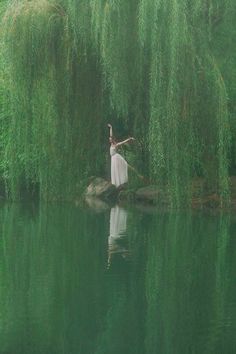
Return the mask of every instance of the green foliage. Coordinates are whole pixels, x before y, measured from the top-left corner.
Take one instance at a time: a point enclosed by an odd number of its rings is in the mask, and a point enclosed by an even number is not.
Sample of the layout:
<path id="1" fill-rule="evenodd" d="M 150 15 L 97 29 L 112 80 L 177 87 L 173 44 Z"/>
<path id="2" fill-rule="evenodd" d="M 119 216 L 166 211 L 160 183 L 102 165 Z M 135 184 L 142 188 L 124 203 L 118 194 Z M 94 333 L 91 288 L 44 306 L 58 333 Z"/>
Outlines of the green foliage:
<path id="1" fill-rule="evenodd" d="M 235 141 L 236 128 L 234 123 L 236 91 L 234 82 L 236 57 L 232 54 L 235 35 L 234 22 L 236 6 L 233 0 L 212 0 L 207 2 L 203 0 L 160 0 L 156 1 L 146 0 L 115 1 L 95 0 L 33 0 L 11 0 L 8 4 L 2 23 L 4 47 L 0 49 L 4 56 L 4 91 L 11 93 L 7 104 L 8 124 L 4 129 L 5 139 L 2 144 L 2 163 L 7 185 L 13 199 L 18 196 L 23 186 L 36 187 L 44 199 L 71 198 L 77 191 L 79 185 L 85 181 L 88 175 L 104 173 L 105 152 L 107 148 L 105 130 L 106 122 L 116 115 L 116 123 L 136 136 L 140 142 L 137 153 L 141 154 L 137 162 L 154 181 L 165 183 L 171 194 L 173 205 L 178 206 L 188 201 L 191 194 L 191 178 L 197 175 L 204 176 L 209 187 L 220 194 L 223 201 L 228 199 L 229 193 L 228 175 L 229 164 L 234 164 L 236 154 L 231 152 L 231 143 Z M 228 44 L 225 50 L 225 36 Z"/>
<path id="2" fill-rule="evenodd" d="M 100 77 L 93 55 L 84 58 L 84 52 L 75 51 L 73 34 L 68 21 L 68 17 L 61 6 L 49 1 L 18 1 L 10 4 L 4 19 L 6 54 L 9 61 L 9 84 L 13 109 L 11 122 L 8 128 L 9 143 L 6 148 L 6 152 L 9 163 L 10 186 L 12 198 L 18 198 L 21 187 L 29 184 L 32 190 L 32 184 L 40 188 L 40 195 L 46 199 L 71 198 L 78 188 L 78 183 L 90 173 L 100 170 L 99 161 L 94 161 L 94 155 L 100 153 L 99 141 L 100 137 Z M 88 162 L 93 160 L 93 165 L 89 166 Z M 97 120 L 93 120 L 95 111 Z"/>

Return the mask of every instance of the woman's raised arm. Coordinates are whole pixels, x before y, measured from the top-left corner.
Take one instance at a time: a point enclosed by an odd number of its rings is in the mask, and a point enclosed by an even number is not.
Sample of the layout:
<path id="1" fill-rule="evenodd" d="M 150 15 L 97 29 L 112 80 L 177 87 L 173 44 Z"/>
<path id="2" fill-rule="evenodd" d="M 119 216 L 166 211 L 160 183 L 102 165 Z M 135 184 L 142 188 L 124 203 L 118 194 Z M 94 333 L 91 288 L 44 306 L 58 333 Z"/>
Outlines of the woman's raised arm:
<path id="1" fill-rule="evenodd" d="M 113 136 L 113 133 L 112 126 L 113 125 L 109 124 L 108 123 L 109 133 L 110 138 L 114 137 Z"/>
<path id="2" fill-rule="evenodd" d="M 116 146 L 120 146 L 127 143 L 131 141 L 132 141 L 136 140 L 132 137 L 129 138 L 123 141 L 117 143 Z"/>

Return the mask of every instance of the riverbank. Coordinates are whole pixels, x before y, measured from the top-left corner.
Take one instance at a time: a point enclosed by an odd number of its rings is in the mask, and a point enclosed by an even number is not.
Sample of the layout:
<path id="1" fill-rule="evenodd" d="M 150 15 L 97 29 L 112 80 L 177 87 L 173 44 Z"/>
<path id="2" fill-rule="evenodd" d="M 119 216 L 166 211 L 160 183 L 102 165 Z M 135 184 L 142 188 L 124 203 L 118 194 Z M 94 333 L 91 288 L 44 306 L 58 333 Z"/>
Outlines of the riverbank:
<path id="1" fill-rule="evenodd" d="M 43 201 L 57 203 L 65 202 L 80 205 L 84 203 L 103 209 L 109 208 L 117 204 L 134 205 L 150 209 L 163 209 L 167 210 L 172 209 L 176 209 L 171 202 L 170 194 L 165 186 L 153 185 L 141 185 L 137 186 L 127 185 L 121 186 L 121 188 L 117 188 L 109 182 L 109 181 L 99 177 L 90 177 L 87 188 L 83 191 L 80 187 L 77 192 L 63 197 L 55 198 L 43 199 Z M 210 192 L 206 187 L 205 180 L 202 178 L 197 178 L 193 179 L 190 192 L 191 196 L 190 201 L 184 203 L 178 206 L 178 209 L 214 210 L 223 211 L 236 211 L 236 176 L 232 176 L 230 179 L 230 197 L 228 203 L 221 200 L 219 194 L 212 188 Z M 19 198 L 10 200 L 16 202 L 26 201 L 30 202 L 34 201 L 38 202 L 40 198 L 38 193 L 28 190 L 23 192 Z M 0 189 L 0 202 L 4 203 L 9 200 L 6 195 L 4 192 L 4 188 Z"/>
<path id="2" fill-rule="evenodd" d="M 152 185 L 148 185 L 135 188 L 131 188 L 127 185 L 117 188 L 107 181 L 101 178 L 94 178 L 90 179 L 90 183 L 85 192 L 85 198 L 91 200 L 91 198 L 95 198 L 99 200 L 107 202 L 111 204 L 119 202 L 138 203 L 145 204 L 148 206 L 152 206 L 170 208 L 172 207 L 170 194 L 166 188 L 162 186 Z M 232 210 L 236 210 L 236 176 L 232 176 L 230 179 L 230 199 L 227 203 L 222 200 L 216 191 L 207 189 L 203 178 L 197 178 L 193 179 L 190 193 L 192 196 L 190 200 L 190 204 L 184 206 L 190 207 L 193 209 L 213 209 Z"/>

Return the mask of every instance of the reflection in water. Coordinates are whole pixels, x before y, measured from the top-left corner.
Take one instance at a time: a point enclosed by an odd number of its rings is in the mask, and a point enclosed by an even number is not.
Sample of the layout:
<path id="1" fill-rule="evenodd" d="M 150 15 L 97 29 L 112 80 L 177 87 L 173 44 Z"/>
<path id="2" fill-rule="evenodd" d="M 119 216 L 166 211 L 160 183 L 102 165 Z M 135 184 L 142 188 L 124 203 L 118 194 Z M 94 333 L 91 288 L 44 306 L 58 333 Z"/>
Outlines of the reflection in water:
<path id="1" fill-rule="evenodd" d="M 65 206 L 41 206 L 39 210 L 27 209 L 19 205 L 0 207 L 0 354 L 145 354 L 233 354 L 236 344 L 235 335 L 236 327 L 235 240 L 236 222 L 227 215 L 217 217 L 200 215 L 166 213 L 159 216 L 130 212 L 127 226 L 127 211 L 115 207 L 110 213 L 93 213 L 87 210 Z M 110 221 L 109 247 L 112 255 L 112 268 L 107 272 L 107 240 L 109 217 Z M 127 268 L 122 255 L 132 251 L 132 257 Z M 115 255 L 123 262 L 115 262 Z M 114 264 L 119 271 L 112 272 Z"/>
<path id="2" fill-rule="evenodd" d="M 119 255 L 123 257 L 124 258 L 126 258 L 129 254 L 128 250 L 125 244 L 126 231 L 127 225 L 127 214 L 126 210 L 116 205 L 115 207 L 111 208 L 110 215 L 110 231 L 108 241 L 108 268 L 110 267 L 113 254 L 114 255 Z"/>

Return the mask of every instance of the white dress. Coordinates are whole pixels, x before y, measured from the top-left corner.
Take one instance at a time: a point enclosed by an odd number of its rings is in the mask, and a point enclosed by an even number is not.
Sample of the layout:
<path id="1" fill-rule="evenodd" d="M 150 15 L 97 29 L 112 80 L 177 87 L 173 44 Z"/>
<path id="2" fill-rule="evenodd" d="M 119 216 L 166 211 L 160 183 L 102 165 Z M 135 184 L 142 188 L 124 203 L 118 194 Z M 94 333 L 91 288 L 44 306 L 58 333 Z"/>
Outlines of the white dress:
<path id="1" fill-rule="evenodd" d="M 111 145 L 110 147 L 111 163 L 111 183 L 115 185 L 117 187 L 123 184 L 128 182 L 128 165 L 126 161 L 121 155 L 116 152 L 116 147 Z"/>

